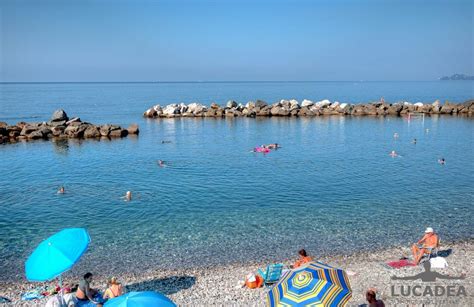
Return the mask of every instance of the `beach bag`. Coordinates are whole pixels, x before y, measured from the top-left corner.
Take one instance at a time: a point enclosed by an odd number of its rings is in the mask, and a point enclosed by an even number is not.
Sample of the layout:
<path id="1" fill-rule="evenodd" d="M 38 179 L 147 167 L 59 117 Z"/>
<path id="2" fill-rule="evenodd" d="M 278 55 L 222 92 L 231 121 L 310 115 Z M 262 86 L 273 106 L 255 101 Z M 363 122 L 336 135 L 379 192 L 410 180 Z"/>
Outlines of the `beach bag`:
<path id="1" fill-rule="evenodd" d="M 448 267 L 447 261 L 442 257 L 434 257 L 429 260 L 431 265 L 431 268 L 435 268 L 442 269 Z"/>

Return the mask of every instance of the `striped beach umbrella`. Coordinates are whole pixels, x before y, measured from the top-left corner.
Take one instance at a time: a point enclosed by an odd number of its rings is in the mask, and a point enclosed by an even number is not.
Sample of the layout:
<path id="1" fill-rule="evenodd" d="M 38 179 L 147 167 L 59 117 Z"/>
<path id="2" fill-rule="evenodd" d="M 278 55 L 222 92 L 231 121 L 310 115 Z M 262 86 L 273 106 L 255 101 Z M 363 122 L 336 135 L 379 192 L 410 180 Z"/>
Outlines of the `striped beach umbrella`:
<path id="1" fill-rule="evenodd" d="M 285 274 L 280 280 L 267 294 L 267 306 L 345 306 L 351 297 L 351 289 L 349 281 L 345 271 L 327 265 L 319 262 L 311 262 L 306 265 L 290 271 Z"/>

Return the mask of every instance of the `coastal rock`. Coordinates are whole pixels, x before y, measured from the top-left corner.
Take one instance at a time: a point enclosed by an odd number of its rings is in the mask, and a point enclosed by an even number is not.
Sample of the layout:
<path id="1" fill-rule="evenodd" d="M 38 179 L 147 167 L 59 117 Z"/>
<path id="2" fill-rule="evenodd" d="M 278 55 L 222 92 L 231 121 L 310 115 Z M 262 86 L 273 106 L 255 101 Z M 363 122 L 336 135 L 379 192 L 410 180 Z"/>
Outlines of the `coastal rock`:
<path id="1" fill-rule="evenodd" d="M 88 126 L 86 125 L 68 125 L 64 131 L 64 134 L 72 138 L 82 138 L 84 135 L 84 133 Z"/>
<path id="2" fill-rule="evenodd" d="M 43 134 L 38 130 L 34 130 L 36 131 L 33 131 L 27 135 L 27 138 L 30 139 L 34 140 L 38 139 L 42 139 L 43 138 Z"/>
<path id="3" fill-rule="evenodd" d="M 21 131 L 20 136 L 26 136 L 32 133 L 33 132 L 35 132 L 38 128 L 37 126 L 29 125 L 24 125 Z"/>
<path id="4" fill-rule="evenodd" d="M 66 125 L 71 125 L 73 123 L 81 123 L 81 119 L 79 117 L 75 117 L 66 122 Z"/>
<path id="5" fill-rule="evenodd" d="M 259 110 L 256 115 L 259 116 L 269 116 L 271 114 L 271 110 L 270 106 L 265 106 Z"/>
<path id="6" fill-rule="evenodd" d="M 387 108 L 387 114 L 392 115 L 396 115 L 397 117 L 400 113 L 403 107 L 403 106 L 399 104 L 395 104 L 390 106 Z"/>
<path id="7" fill-rule="evenodd" d="M 53 114 L 51 118 L 51 121 L 68 121 L 69 118 L 68 117 L 65 111 L 61 109 L 57 109 Z"/>
<path id="8" fill-rule="evenodd" d="M 51 127 L 61 126 L 65 126 L 67 122 L 68 121 L 63 120 L 61 121 L 50 121 L 49 124 Z"/>
<path id="9" fill-rule="evenodd" d="M 236 110 L 232 109 L 226 109 L 225 112 L 225 116 L 228 117 L 234 117 L 236 116 L 234 112 Z"/>
<path id="10" fill-rule="evenodd" d="M 332 103 L 329 100 L 325 99 L 326 100 L 319 101 L 315 103 L 315 107 L 316 106 L 320 108 L 323 108 L 328 106 Z"/>
<path id="11" fill-rule="evenodd" d="M 292 110 L 299 109 L 300 107 L 300 106 L 297 100 L 294 99 L 290 100 L 290 102 L 289 109 Z"/>
<path id="12" fill-rule="evenodd" d="M 118 129 L 112 130 L 110 131 L 109 136 L 109 137 L 113 138 L 114 137 L 124 137 L 128 135 L 128 130 L 126 129 L 122 129 L 119 127 Z"/>
<path id="13" fill-rule="evenodd" d="M 126 129 L 128 130 L 128 134 L 134 135 L 138 135 L 139 133 L 139 126 L 136 124 L 132 124 Z"/>
<path id="14" fill-rule="evenodd" d="M 236 105 L 238 105 L 236 101 L 230 100 L 229 100 L 226 105 L 227 108 L 234 108 L 238 106 Z"/>
<path id="15" fill-rule="evenodd" d="M 315 103 L 311 101 L 309 101 L 311 100 L 304 99 L 301 104 L 301 107 L 306 107 L 311 106 Z"/>
<path id="16" fill-rule="evenodd" d="M 6 127 L 0 127 L 0 136 L 8 136 L 8 131 Z"/>
<path id="17" fill-rule="evenodd" d="M 99 128 L 93 125 L 91 125 L 87 127 L 84 132 L 84 138 L 97 138 L 101 136 L 101 134 Z"/>
<path id="18" fill-rule="evenodd" d="M 280 114 L 279 113 L 282 108 L 279 106 L 275 106 L 273 107 L 272 107 L 270 112 L 272 116 L 276 116 Z"/>
<path id="19" fill-rule="evenodd" d="M 251 101 L 249 101 L 245 106 L 245 108 L 250 109 L 252 109 L 256 107 L 255 102 Z"/>
<path id="20" fill-rule="evenodd" d="M 433 105 L 431 106 L 436 107 L 440 107 L 441 105 L 439 100 L 437 100 L 431 104 Z"/>
<path id="21" fill-rule="evenodd" d="M 211 108 L 205 112 L 204 116 L 207 117 L 214 117 L 216 116 L 217 110 L 211 106 Z"/>
<path id="22" fill-rule="evenodd" d="M 265 101 L 261 100 L 256 100 L 255 105 L 256 108 L 264 109 L 262 108 L 267 107 L 267 103 Z"/>
<path id="23" fill-rule="evenodd" d="M 0 122 L 0 128 L 6 128 L 8 125 L 6 122 Z"/>
<path id="24" fill-rule="evenodd" d="M 446 104 L 441 107 L 440 112 L 442 114 L 452 114 L 454 109 L 451 105 L 448 104 L 447 106 Z M 457 110 L 456 111 L 457 113 Z"/>
<path id="25" fill-rule="evenodd" d="M 169 115 L 180 114 L 180 106 L 176 104 L 169 104 L 171 105 L 167 105 L 163 110 L 163 114 L 165 115 Z"/>
<path id="26" fill-rule="evenodd" d="M 220 109 L 220 106 L 214 102 L 212 104 L 211 102 L 210 108 L 213 109 Z"/>
<path id="27" fill-rule="evenodd" d="M 66 126 L 54 126 L 56 127 L 52 127 L 51 129 L 53 136 L 59 137 L 60 136 L 64 133 L 65 127 Z"/>

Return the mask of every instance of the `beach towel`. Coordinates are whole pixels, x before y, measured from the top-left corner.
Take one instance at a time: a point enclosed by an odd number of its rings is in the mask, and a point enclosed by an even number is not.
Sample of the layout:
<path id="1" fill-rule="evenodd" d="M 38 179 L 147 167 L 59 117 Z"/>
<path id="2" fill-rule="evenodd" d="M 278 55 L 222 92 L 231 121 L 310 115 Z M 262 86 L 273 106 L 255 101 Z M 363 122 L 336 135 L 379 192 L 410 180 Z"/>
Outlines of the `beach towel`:
<path id="1" fill-rule="evenodd" d="M 411 266 L 416 266 L 416 264 L 411 261 L 407 259 L 401 259 L 403 260 L 399 260 L 385 263 L 389 266 L 389 267 L 397 269 L 404 267 Z"/>
<path id="2" fill-rule="evenodd" d="M 446 268 L 448 266 L 447 262 L 444 258 L 440 257 L 434 257 L 429 260 L 431 265 L 431 268 Z"/>
<path id="3" fill-rule="evenodd" d="M 34 291 L 29 291 L 23 294 L 22 293 L 21 299 L 25 301 L 33 300 L 37 299 L 41 299 L 44 297 L 41 293 L 40 290 L 32 290 Z"/>

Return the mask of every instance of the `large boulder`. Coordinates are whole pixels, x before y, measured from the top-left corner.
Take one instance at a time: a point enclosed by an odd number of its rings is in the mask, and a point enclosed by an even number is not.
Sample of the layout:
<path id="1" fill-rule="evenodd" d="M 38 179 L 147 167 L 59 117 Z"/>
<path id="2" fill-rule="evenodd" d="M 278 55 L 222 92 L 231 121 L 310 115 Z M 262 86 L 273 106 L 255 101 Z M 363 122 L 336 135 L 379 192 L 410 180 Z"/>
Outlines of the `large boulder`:
<path id="1" fill-rule="evenodd" d="M 251 101 L 249 101 L 245 106 L 245 108 L 250 109 L 252 109 L 256 107 L 256 106 L 255 102 Z"/>
<path id="2" fill-rule="evenodd" d="M 180 106 L 177 104 L 169 104 L 171 105 L 167 105 L 163 110 L 163 113 L 165 116 L 168 115 L 180 114 Z"/>
<path id="3" fill-rule="evenodd" d="M 64 131 L 66 127 L 64 126 L 54 126 L 56 127 L 52 127 L 51 129 L 53 136 L 54 136 L 58 137 L 64 134 Z"/>
<path id="4" fill-rule="evenodd" d="M 71 125 L 67 126 L 65 130 L 64 129 L 64 134 L 71 138 L 82 138 L 84 135 L 85 130 L 91 125 L 82 124 L 80 125 Z"/>
<path id="5" fill-rule="evenodd" d="M 217 112 L 217 109 L 213 108 L 212 109 L 212 105 L 211 108 L 207 110 L 204 114 L 205 117 L 215 117 Z"/>
<path id="6" fill-rule="evenodd" d="M 255 105 L 256 108 L 260 108 L 260 110 L 267 106 L 267 103 L 265 101 L 261 100 L 256 100 Z"/>
<path id="7" fill-rule="evenodd" d="M 279 115 L 280 111 L 282 108 L 279 106 L 275 106 L 271 108 L 270 112 L 272 116 L 276 116 Z"/>
<path id="8" fill-rule="evenodd" d="M 315 107 L 316 106 L 320 108 L 323 108 L 328 106 L 332 103 L 327 99 L 321 101 L 319 101 L 315 103 Z"/>
<path id="9" fill-rule="evenodd" d="M 450 104 L 446 104 L 441 107 L 440 112 L 442 114 L 451 114 L 453 113 L 453 109 L 454 109 Z M 457 113 L 457 110 L 456 111 Z"/>
<path id="10" fill-rule="evenodd" d="M 42 132 L 38 130 L 36 130 L 27 135 L 27 138 L 30 139 L 34 140 L 36 139 L 40 139 L 44 138 L 44 136 Z"/>
<path id="11" fill-rule="evenodd" d="M 95 125 L 90 125 L 85 129 L 84 134 L 83 133 L 84 138 L 97 138 L 101 136 L 101 134 L 98 127 L 94 126 Z"/>
<path id="12" fill-rule="evenodd" d="M 139 126 L 136 124 L 132 124 L 126 129 L 128 130 L 128 134 L 134 135 L 138 135 L 139 133 Z"/>
<path id="13" fill-rule="evenodd" d="M 399 116 L 401 111 L 402 111 L 403 107 L 401 104 L 396 104 L 389 106 L 386 111 L 387 114 L 395 116 Z"/>
<path id="14" fill-rule="evenodd" d="M 301 116 L 314 116 L 314 113 L 307 107 L 309 106 L 303 106 L 299 111 L 298 115 Z"/>
<path id="15" fill-rule="evenodd" d="M 300 107 L 300 106 L 297 100 L 293 99 L 291 101 L 290 99 L 290 104 L 289 109 L 292 110 L 299 109 Z"/>
<path id="16" fill-rule="evenodd" d="M 109 133 L 109 137 L 124 137 L 128 135 L 128 130 L 120 128 L 113 130 Z"/>
<path id="17" fill-rule="evenodd" d="M 37 131 L 39 127 L 33 125 L 27 124 L 28 125 L 24 125 L 21 131 L 20 135 L 22 136 L 26 136 L 32 133 L 33 132 Z"/>
<path id="18" fill-rule="evenodd" d="M 259 116 L 269 116 L 271 111 L 271 107 L 267 105 L 268 106 L 265 106 L 260 109 L 259 110 L 256 115 Z"/>
<path id="19" fill-rule="evenodd" d="M 0 127 L 0 136 L 8 136 L 9 133 L 6 127 Z"/>
<path id="20" fill-rule="evenodd" d="M 51 118 L 51 121 L 68 121 L 69 119 L 65 111 L 61 109 L 57 109 L 53 114 Z"/>
<path id="21" fill-rule="evenodd" d="M 81 119 L 79 117 L 75 117 L 67 121 L 65 125 L 66 125 L 66 126 L 71 124 L 74 123 L 81 123 Z"/>
<path id="22" fill-rule="evenodd" d="M 234 108 L 238 106 L 237 102 L 232 100 L 229 100 L 226 105 L 227 108 Z"/>

